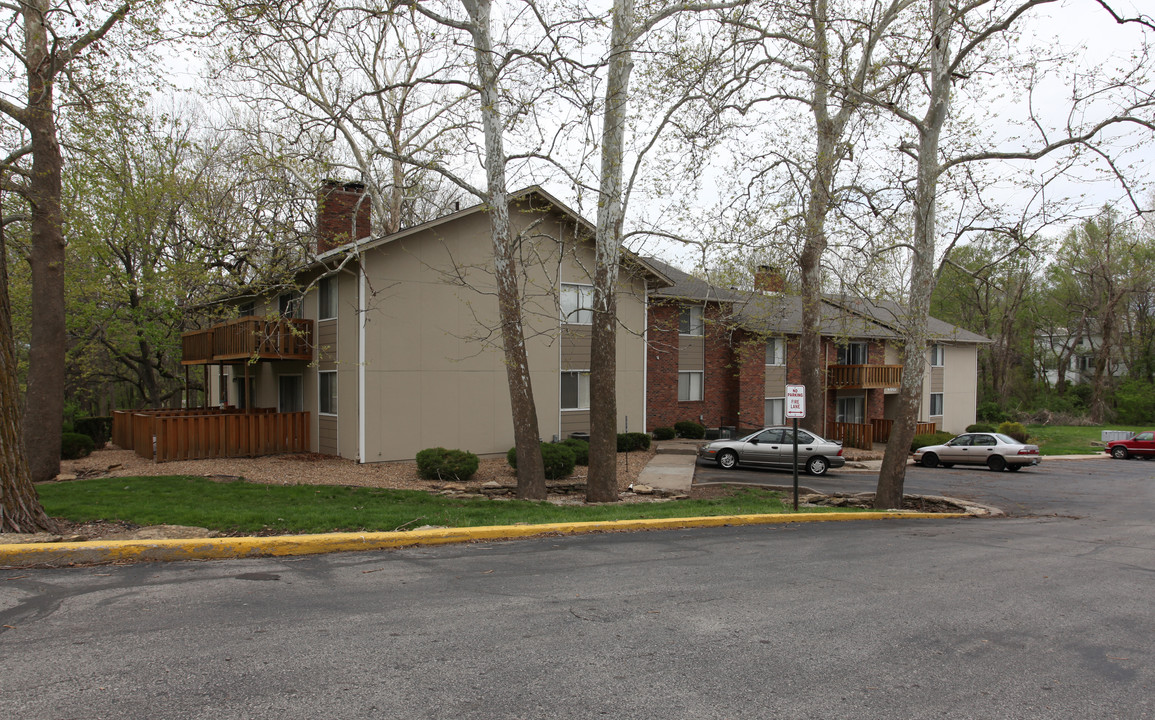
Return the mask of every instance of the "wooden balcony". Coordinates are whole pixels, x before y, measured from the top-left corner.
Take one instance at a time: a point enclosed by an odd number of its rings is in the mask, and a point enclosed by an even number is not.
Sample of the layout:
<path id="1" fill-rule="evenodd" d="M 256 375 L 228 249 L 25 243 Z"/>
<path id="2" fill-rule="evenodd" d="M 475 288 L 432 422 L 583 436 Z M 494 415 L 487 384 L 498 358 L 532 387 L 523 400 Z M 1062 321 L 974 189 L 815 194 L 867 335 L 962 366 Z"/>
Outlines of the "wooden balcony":
<path id="1" fill-rule="evenodd" d="M 259 360 L 312 360 L 313 350 L 313 320 L 284 318 L 270 319 L 249 316 L 216 325 L 208 329 L 191 331 L 182 334 L 182 365 L 218 363 L 222 361 L 254 359 Z"/>
<path id="2" fill-rule="evenodd" d="M 838 389 L 865 389 L 896 388 L 901 384 L 902 372 L 902 365 L 833 365 L 828 368 L 827 387 Z"/>

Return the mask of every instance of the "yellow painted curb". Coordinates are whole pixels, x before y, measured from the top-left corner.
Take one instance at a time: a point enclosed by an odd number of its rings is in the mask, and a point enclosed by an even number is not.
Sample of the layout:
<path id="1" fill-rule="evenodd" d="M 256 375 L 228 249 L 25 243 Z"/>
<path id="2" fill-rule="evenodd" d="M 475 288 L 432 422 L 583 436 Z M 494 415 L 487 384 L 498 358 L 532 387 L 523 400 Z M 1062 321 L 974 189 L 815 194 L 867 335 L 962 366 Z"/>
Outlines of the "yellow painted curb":
<path id="1" fill-rule="evenodd" d="M 27 544 L 0 544 L 0 566 L 25 566 L 30 565 L 63 566 L 124 561 L 159 561 L 301 555 L 335 552 L 372 550 L 421 545 L 430 545 L 519 538 L 545 535 L 767 524 L 892 519 L 941 519 L 969 517 L 967 513 L 860 512 L 852 513 L 768 514 L 521 525 L 491 526 L 394 532 L 337 533 L 310 535 L 164 540 L 97 541 Z"/>

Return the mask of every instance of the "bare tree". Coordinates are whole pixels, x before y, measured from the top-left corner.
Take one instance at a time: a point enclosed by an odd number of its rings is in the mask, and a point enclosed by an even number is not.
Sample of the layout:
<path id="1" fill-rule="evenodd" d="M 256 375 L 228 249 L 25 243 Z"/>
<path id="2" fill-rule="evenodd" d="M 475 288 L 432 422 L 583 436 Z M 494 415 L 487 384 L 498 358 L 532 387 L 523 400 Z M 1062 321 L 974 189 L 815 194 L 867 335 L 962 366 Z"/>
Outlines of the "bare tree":
<path id="1" fill-rule="evenodd" d="M 941 230 L 935 216 L 940 203 L 940 183 L 953 171 L 966 175 L 975 164 L 994 161 L 1036 160 L 1066 148 L 1089 148 L 1110 162 L 1103 130 L 1118 125 L 1155 129 L 1151 114 L 1155 104 L 1148 90 L 1135 82 L 1139 75 L 1109 80 L 1108 89 L 1118 92 L 1120 102 L 1099 119 L 1077 123 L 1087 101 L 1107 91 L 1101 87 L 1072 99 L 1071 121 L 1053 137 L 1038 118 L 1031 118 L 1038 132 L 1033 147 L 1003 151 L 973 143 L 958 153 L 943 153 L 942 137 L 952 112 L 952 99 L 956 85 L 973 78 L 980 68 L 988 72 L 995 66 L 988 52 L 1028 13 L 1055 0 L 992 0 L 957 6 L 945 0 L 929 0 L 926 28 L 919 41 L 923 50 L 911 61 L 918 71 L 916 84 L 905 83 L 890 94 L 865 99 L 887 109 L 913 130 L 916 139 L 903 141 L 899 148 L 913 163 L 914 176 L 909 183 L 909 196 L 913 214 L 913 227 L 908 248 L 911 258 L 909 282 L 902 321 L 903 375 L 898 397 L 897 416 L 880 473 L 875 503 L 878 508 L 901 507 L 908 449 L 914 436 L 925 375 L 930 298 L 936 283 L 937 243 Z"/>

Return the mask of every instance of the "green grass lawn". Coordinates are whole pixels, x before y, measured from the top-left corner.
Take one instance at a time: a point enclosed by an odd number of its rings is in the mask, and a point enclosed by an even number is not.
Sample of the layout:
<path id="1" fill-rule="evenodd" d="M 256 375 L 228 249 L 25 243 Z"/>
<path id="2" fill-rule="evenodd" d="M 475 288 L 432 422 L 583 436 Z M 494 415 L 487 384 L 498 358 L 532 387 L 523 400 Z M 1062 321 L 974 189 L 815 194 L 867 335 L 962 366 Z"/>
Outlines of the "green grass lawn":
<path id="1" fill-rule="evenodd" d="M 77 522 L 120 520 L 138 525 L 173 524 L 204 527 L 223 532 L 278 532 L 389 531 L 429 525 L 455 527 L 700 516 L 789 512 L 781 493 L 751 488 L 736 489 L 729 496 L 717 499 L 587 506 L 559 506 L 544 502 L 445 497 L 424 492 L 332 486 L 278 486 L 243 482 L 216 482 L 192 476 L 104 478 L 37 486 L 47 514 Z M 799 512 L 830 512 L 831 508 L 805 508 Z"/>
<path id="2" fill-rule="evenodd" d="M 1030 425 L 1027 428 L 1033 443 L 1039 445 L 1041 455 L 1099 454 L 1104 451 L 1103 447 L 1092 446 L 1092 441 L 1101 442 L 1101 430 L 1125 430 L 1136 432 L 1147 428 L 1135 426 L 1109 425 L 1099 426 L 1058 426 Z"/>

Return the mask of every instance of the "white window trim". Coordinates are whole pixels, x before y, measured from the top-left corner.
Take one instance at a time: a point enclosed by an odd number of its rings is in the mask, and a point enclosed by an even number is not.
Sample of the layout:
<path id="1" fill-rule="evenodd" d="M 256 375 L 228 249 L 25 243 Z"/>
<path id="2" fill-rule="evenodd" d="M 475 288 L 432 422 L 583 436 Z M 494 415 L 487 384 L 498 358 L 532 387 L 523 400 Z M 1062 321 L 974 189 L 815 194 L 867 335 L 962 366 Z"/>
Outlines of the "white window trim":
<path id="1" fill-rule="evenodd" d="M 559 315 L 562 324 L 569 325 L 578 325 L 587 326 L 592 325 L 593 319 L 593 294 L 594 286 L 590 284 L 563 282 L 561 285 L 561 291 L 564 295 L 565 288 L 569 287 L 578 288 L 578 307 L 570 315 L 580 317 L 583 312 L 589 313 L 589 320 L 584 322 L 577 320 L 572 320 L 568 318 L 559 295 Z M 589 293 L 589 308 L 582 308 L 582 297 L 583 293 L 582 289 L 588 289 Z"/>
<path id="2" fill-rule="evenodd" d="M 318 371 L 318 383 L 317 388 L 318 406 L 318 415 L 328 417 L 337 417 L 339 413 L 340 407 L 338 401 L 338 412 L 323 412 L 321 409 L 321 398 L 322 384 L 319 378 L 323 375 L 332 375 L 335 382 L 337 379 L 337 371 L 333 371 Z"/>
<path id="3" fill-rule="evenodd" d="M 318 285 L 318 321 L 325 321 L 337 319 L 338 307 L 338 287 L 337 276 L 331 275 L 321 279 Z M 331 288 L 330 293 L 333 299 L 333 315 L 325 316 L 325 308 L 322 299 L 323 295 L 320 289 L 320 283 L 328 283 Z"/>
<path id="4" fill-rule="evenodd" d="M 942 392 L 932 392 L 930 395 L 930 406 L 929 417 L 943 417 L 945 413 L 945 394 Z M 935 414 L 934 409 L 936 395 L 939 399 L 939 412 Z"/>
<path id="5" fill-rule="evenodd" d="M 678 394 L 678 402 L 700 402 L 704 401 L 704 371 L 679 371 Z M 699 392 L 698 398 L 682 399 L 680 390 L 681 386 L 681 375 L 699 375 L 700 381 L 698 386 Z"/>
<path id="6" fill-rule="evenodd" d="M 944 367 L 945 355 L 945 347 L 938 343 L 936 343 L 931 345 L 930 360 L 931 367 Z"/>
<path id="7" fill-rule="evenodd" d="M 589 395 L 588 387 L 590 371 L 588 369 L 584 370 L 574 369 L 561 370 L 561 375 L 574 374 L 579 375 L 579 389 L 578 393 L 579 403 L 581 398 L 580 383 L 581 383 L 580 376 L 585 376 L 587 385 L 587 400 Z M 559 379 L 559 408 L 561 412 L 587 412 L 591 409 L 588 405 L 584 407 L 577 407 L 567 408 L 561 406 L 561 384 Z"/>
<path id="8" fill-rule="evenodd" d="M 705 326 L 704 307 L 700 305 L 684 305 L 679 310 L 679 336 L 684 337 L 705 337 Z M 701 332 L 693 333 L 695 332 L 683 333 L 681 330 L 681 314 L 686 311 L 691 311 L 691 329 L 693 329 L 693 312 L 695 309 L 698 311 L 699 317 L 698 327 Z"/>
<path id="9" fill-rule="evenodd" d="M 767 425 L 785 423 L 786 420 L 785 415 L 785 405 L 786 397 L 768 397 L 764 398 L 764 408 L 765 406 L 765 402 L 774 401 L 781 401 L 783 405 L 783 411 L 781 421 L 772 421 L 766 417 L 763 418 L 763 423 Z"/>
<path id="10" fill-rule="evenodd" d="M 774 367 L 785 367 L 786 363 L 786 343 L 784 338 L 767 338 L 767 348 L 773 342 L 779 350 L 780 348 L 781 362 L 766 363 L 767 366 Z M 780 353 L 776 352 L 776 356 Z"/>

